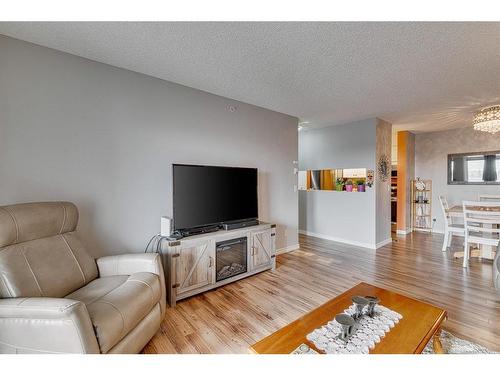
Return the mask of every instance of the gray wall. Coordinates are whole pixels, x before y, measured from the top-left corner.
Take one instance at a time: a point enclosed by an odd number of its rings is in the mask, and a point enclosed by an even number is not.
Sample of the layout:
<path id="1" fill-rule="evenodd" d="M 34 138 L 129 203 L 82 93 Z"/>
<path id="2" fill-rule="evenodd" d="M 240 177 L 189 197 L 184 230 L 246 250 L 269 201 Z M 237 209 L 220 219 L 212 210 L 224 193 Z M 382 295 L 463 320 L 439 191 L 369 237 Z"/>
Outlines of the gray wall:
<path id="1" fill-rule="evenodd" d="M 376 243 L 376 198 L 375 187 L 367 189 L 366 193 L 354 193 L 330 191 L 299 191 L 299 229 L 303 232 L 313 233 L 322 237 L 366 247 L 374 247 Z M 375 170 L 376 158 L 376 133 L 377 119 L 370 119 L 362 121 L 343 125 L 311 130 L 303 130 L 299 132 L 299 169 L 364 168 Z"/>
<path id="2" fill-rule="evenodd" d="M 432 217 L 436 218 L 435 231 L 444 231 L 444 222 L 438 198 L 440 194 L 446 196 L 450 205 L 460 204 L 464 200 L 476 200 L 479 194 L 500 194 L 500 186 L 460 185 L 447 185 L 447 155 L 453 153 L 462 153 L 479 151 L 500 150 L 500 136 L 474 131 L 472 125 L 463 128 L 446 131 L 417 134 L 415 138 L 415 177 L 432 180 L 433 186 L 432 199 Z"/>
<path id="3" fill-rule="evenodd" d="M 158 232 L 160 215 L 171 215 L 171 164 L 175 162 L 255 167 L 259 168 L 260 219 L 278 224 L 277 248 L 297 245 L 298 207 L 297 194 L 294 190 L 293 160 L 297 160 L 297 119 L 289 116 L 67 54 L 0 36 L 0 204 L 50 200 L 70 200 L 79 206 L 81 218 L 79 227 L 94 256 L 143 250 L 150 236 Z M 227 111 L 228 104 L 237 106 L 237 112 Z"/>
<path id="4" fill-rule="evenodd" d="M 317 129 L 304 129 L 299 132 L 299 169 L 304 170 L 310 169 L 347 168 L 368 168 L 375 165 L 376 129 L 377 119 L 369 119 L 361 121 L 338 126 L 334 126 Z"/>

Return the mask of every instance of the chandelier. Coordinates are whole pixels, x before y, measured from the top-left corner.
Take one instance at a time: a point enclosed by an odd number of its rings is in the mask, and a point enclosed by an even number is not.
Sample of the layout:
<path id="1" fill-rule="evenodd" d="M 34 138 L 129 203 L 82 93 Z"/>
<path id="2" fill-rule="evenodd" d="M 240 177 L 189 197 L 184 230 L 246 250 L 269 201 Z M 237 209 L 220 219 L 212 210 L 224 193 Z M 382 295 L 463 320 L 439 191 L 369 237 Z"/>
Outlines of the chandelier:
<path id="1" fill-rule="evenodd" d="M 475 114 L 473 120 L 473 129 L 486 132 L 493 134 L 500 131 L 500 105 L 484 108 Z"/>

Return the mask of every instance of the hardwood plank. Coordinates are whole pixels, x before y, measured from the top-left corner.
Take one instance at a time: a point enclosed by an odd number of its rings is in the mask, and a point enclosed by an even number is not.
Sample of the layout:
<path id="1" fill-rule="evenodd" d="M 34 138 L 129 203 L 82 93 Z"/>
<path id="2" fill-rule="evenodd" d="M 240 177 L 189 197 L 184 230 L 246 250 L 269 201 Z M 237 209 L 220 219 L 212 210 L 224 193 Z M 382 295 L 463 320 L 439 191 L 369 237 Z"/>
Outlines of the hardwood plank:
<path id="1" fill-rule="evenodd" d="M 277 256 L 277 267 L 275 271 L 267 271 L 191 298 L 179 302 L 176 308 L 168 308 L 160 331 L 144 349 L 144 353 L 248 353 L 250 346 L 311 310 L 351 288 L 360 282 L 366 282 L 440 307 L 448 311 L 448 320 L 443 324 L 443 328 L 462 338 L 476 342 L 492 350 L 500 351 L 500 292 L 494 289 L 492 279 L 492 262 L 486 260 L 472 259 L 468 268 L 463 270 L 461 260 L 452 258 L 454 251 L 461 250 L 462 245 L 458 240 L 452 244 L 452 249 L 445 253 L 441 252 L 443 236 L 438 234 L 414 233 L 405 237 L 397 237 L 396 241 L 376 251 L 364 249 L 306 236 L 300 235 L 301 249 Z"/>

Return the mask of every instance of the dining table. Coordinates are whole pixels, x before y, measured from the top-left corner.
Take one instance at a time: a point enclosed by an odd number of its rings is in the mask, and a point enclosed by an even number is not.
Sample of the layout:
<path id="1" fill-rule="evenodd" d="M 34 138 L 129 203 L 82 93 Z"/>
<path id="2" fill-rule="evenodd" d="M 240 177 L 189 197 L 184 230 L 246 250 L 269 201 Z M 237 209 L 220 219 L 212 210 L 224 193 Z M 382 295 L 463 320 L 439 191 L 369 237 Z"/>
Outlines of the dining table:
<path id="1" fill-rule="evenodd" d="M 496 249 L 492 246 L 486 245 L 480 245 L 478 250 L 471 250 L 471 257 L 478 257 L 486 259 L 493 259 L 495 254 Z M 446 211 L 450 217 L 455 217 L 463 219 L 463 205 L 454 205 Z M 494 212 L 500 212 L 500 207 L 486 207 L 480 206 L 482 207 L 474 207 L 477 209 L 481 209 L 485 211 Z M 459 258 L 463 257 L 463 251 L 459 252 L 455 252 L 453 257 Z"/>

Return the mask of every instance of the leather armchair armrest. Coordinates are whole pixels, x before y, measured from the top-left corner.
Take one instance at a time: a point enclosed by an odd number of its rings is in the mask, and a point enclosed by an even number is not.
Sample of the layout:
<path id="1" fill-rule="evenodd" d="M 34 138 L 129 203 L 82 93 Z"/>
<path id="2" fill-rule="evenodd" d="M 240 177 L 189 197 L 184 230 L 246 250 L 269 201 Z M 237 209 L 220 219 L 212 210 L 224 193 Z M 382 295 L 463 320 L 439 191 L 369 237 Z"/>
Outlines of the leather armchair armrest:
<path id="1" fill-rule="evenodd" d="M 40 298 L 14 298 L 0 299 L 0 353 L 100 353 L 100 351 L 90 318 L 86 306 L 82 302 L 63 298 Z"/>
<path id="2" fill-rule="evenodd" d="M 100 277 L 119 275 L 131 275 L 140 272 L 148 272 L 156 274 L 160 278 L 161 294 L 160 306 L 162 315 L 163 318 L 166 308 L 166 298 L 165 277 L 162 264 L 161 255 L 157 253 L 136 253 L 132 254 L 128 254 L 102 257 L 96 260 Z"/>

